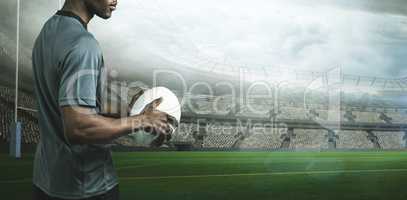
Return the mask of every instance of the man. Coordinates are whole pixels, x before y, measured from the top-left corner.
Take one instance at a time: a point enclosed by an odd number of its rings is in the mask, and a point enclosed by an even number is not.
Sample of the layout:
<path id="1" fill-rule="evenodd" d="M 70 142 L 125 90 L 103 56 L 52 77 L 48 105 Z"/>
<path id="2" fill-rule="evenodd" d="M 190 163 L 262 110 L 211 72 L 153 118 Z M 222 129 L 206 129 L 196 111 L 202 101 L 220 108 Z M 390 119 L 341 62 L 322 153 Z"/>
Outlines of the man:
<path id="1" fill-rule="evenodd" d="M 101 88 L 100 81 L 103 68 L 103 59 L 101 49 L 92 34 L 87 31 L 87 25 L 94 15 L 108 19 L 116 8 L 117 0 L 66 0 L 63 8 L 48 20 L 42 29 L 35 43 L 32 56 L 34 77 L 39 113 L 38 113 L 41 138 L 37 148 L 34 164 L 33 181 L 34 185 L 33 200 L 58 199 L 119 199 L 117 177 L 113 165 L 110 149 L 105 145 L 114 139 L 140 129 L 152 130 L 161 137 L 155 143 L 158 147 L 170 129 L 168 125 L 168 115 L 154 109 L 161 102 L 160 98 L 151 104 L 139 115 L 120 119 L 106 117 L 98 114 L 100 107 L 99 101 Z"/>

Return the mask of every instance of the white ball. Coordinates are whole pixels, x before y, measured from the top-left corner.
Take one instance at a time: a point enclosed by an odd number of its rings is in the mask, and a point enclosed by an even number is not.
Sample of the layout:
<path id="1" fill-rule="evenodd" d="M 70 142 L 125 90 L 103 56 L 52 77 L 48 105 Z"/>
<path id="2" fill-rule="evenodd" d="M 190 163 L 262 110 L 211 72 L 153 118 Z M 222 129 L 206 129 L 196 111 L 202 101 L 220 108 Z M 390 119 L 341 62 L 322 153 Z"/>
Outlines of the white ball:
<path id="1" fill-rule="evenodd" d="M 181 106 L 176 95 L 171 91 L 167 88 L 163 87 L 156 87 L 145 91 L 137 100 L 132 107 L 130 112 L 130 116 L 138 115 L 143 111 L 145 107 L 153 101 L 159 98 L 162 98 L 162 101 L 156 109 L 160 111 L 164 112 L 171 116 L 175 119 L 177 124 L 181 123 L 180 122 L 181 114 Z M 135 139 L 135 143 L 139 146 L 150 146 L 151 142 L 155 140 L 159 135 L 154 135 L 147 132 L 141 131 L 137 131 L 129 135 Z M 172 126 L 172 134 L 177 128 Z"/>

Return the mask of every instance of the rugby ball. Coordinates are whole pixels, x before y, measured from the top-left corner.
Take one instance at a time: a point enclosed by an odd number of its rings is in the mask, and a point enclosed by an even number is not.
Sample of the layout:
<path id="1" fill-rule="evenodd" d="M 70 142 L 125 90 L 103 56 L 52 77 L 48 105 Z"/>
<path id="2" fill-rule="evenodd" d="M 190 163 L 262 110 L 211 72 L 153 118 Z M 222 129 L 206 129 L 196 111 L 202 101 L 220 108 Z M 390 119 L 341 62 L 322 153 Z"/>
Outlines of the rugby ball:
<path id="1" fill-rule="evenodd" d="M 170 124 L 172 130 L 171 134 L 174 133 L 177 127 L 180 122 L 181 114 L 181 106 L 176 95 L 172 91 L 167 88 L 163 87 L 155 87 L 145 91 L 136 101 L 132 107 L 130 111 L 130 116 L 138 115 L 143 111 L 145 107 L 158 98 L 162 98 L 162 102 L 158 105 L 157 110 L 164 112 L 173 117 L 175 121 Z M 159 136 L 141 130 L 142 131 L 135 132 L 129 135 L 134 138 L 134 141 L 137 146 L 143 146 L 147 147 L 151 146 L 151 143 Z"/>

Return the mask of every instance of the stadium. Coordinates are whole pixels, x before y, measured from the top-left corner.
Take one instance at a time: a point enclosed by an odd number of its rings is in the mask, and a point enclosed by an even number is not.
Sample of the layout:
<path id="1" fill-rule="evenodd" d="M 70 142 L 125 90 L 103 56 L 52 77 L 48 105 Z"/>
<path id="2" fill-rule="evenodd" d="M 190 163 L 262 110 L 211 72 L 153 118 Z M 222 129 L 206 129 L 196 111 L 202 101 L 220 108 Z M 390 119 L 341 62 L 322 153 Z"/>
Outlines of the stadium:
<path id="1" fill-rule="evenodd" d="M 172 136 L 162 146 L 153 148 L 141 143 L 132 135 L 123 136 L 110 143 L 115 167 L 119 176 L 121 199 L 323 199 L 407 199 L 407 191 L 404 184 L 407 180 L 407 106 L 406 102 L 407 82 L 407 71 L 401 69 L 397 74 L 381 73 L 395 66 L 366 66 L 367 70 L 355 70 L 351 57 L 342 63 L 332 58 L 333 64 L 317 62 L 321 67 L 297 66 L 289 62 L 267 64 L 269 60 L 254 56 L 253 60 L 237 60 L 242 54 L 229 50 L 219 57 L 205 51 L 215 47 L 201 47 L 200 40 L 208 39 L 202 36 L 195 38 L 183 32 L 187 22 L 177 21 L 189 14 L 172 13 L 165 3 L 122 2 L 125 6 L 137 6 L 133 14 L 137 17 L 155 16 L 134 25 L 134 30 L 147 29 L 147 34 L 133 35 L 142 39 L 128 39 L 138 44 L 153 46 L 144 53 L 139 49 L 125 48 L 126 39 L 120 39 L 113 44 L 108 42 L 110 35 L 101 31 L 106 28 L 100 20 L 90 30 L 101 38 L 101 46 L 107 46 L 105 50 L 106 63 L 113 66 L 106 76 L 101 102 L 101 114 L 122 117 L 133 96 L 141 89 L 163 86 L 168 88 L 176 94 L 181 104 L 181 120 Z M 61 5 L 61 1 L 41 0 L 41 3 L 0 2 L 11 11 L 2 12 L 11 15 L 15 10 L 26 11 L 27 15 L 21 14 L 21 24 L 13 22 L 14 18 L 0 23 L 6 30 L 0 30 L 0 64 L 2 71 L 0 83 L 0 194 L 7 199 L 31 199 L 34 152 L 41 136 L 38 121 L 37 99 L 34 90 L 30 54 L 35 37 L 44 21 Z M 339 0 L 321 8 L 303 2 L 277 3 L 273 6 L 285 8 L 310 6 L 314 9 L 334 9 L 334 16 L 345 11 L 352 18 L 352 11 L 367 19 L 383 16 L 399 22 L 407 22 L 407 17 L 403 9 L 395 9 L 400 2 L 354 5 L 356 9 Z M 402 55 L 404 51 L 399 50 L 407 39 L 401 34 L 407 32 L 384 31 L 394 40 L 382 42 Z M 358 56 L 357 61 L 376 62 L 375 58 L 363 54 Z M 389 59 L 397 60 L 397 66 L 405 64 L 405 57 L 394 57 L 388 52 Z M 354 34 L 360 30 L 356 28 L 366 21 L 353 23 Z M 154 26 L 168 19 L 167 27 Z M 21 139 L 14 133 L 20 124 Z M 167 29 L 175 29 L 173 35 L 163 32 Z M 364 43 L 356 39 L 360 46 L 369 45 L 371 41 Z M 377 27 L 389 21 L 373 24 Z M 146 36 L 151 36 L 151 41 L 144 41 Z M 141 59 L 131 57 L 129 51 Z M 321 52 L 317 52 L 318 57 L 325 57 Z M 375 40 L 374 47 L 382 44 Z M 39 26 L 31 28 L 30 22 Z M 34 11 L 43 11 L 34 16 Z M 326 15 L 321 12 L 318 19 Z M 215 29 L 223 33 L 228 31 Z M 288 59 L 281 55 L 281 60 Z"/>

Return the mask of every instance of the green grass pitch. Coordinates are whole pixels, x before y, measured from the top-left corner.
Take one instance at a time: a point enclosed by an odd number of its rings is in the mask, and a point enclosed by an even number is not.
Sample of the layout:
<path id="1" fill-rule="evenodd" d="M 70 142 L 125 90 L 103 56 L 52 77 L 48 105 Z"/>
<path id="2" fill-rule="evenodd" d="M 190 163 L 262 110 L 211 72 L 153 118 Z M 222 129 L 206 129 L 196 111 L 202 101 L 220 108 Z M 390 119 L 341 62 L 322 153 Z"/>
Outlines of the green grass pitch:
<path id="1" fill-rule="evenodd" d="M 385 199 L 390 200 L 407 200 L 407 152 L 139 152 L 135 153 L 114 153 L 115 164 L 120 178 L 121 200 L 145 199 L 176 200 L 186 199 L 197 200 L 266 200 L 270 199 L 277 200 L 328 200 L 365 200 Z M 14 199 L 30 199 L 31 191 L 32 155 L 27 155 L 21 160 L 12 159 L 3 154 L 0 157 L 0 198 L 9 200 Z"/>

